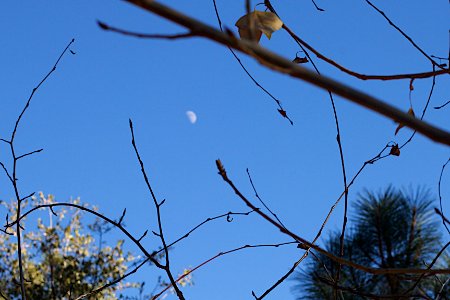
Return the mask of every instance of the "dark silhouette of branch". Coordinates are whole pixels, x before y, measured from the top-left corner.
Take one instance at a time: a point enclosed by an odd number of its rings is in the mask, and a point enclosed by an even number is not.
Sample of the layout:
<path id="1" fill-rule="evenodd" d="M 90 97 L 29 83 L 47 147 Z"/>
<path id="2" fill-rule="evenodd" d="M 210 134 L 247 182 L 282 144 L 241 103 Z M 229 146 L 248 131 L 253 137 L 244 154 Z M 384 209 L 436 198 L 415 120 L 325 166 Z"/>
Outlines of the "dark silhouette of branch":
<path id="1" fill-rule="evenodd" d="M 279 285 L 285 281 L 295 270 L 302 261 L 307 257 L 310 252 L 308 247 L 307 249 L 300 259 L 298 259 L 286 273 L 282 276 L 271 286 L 267 289 L 258 297 L 255 293 L 256 292 L 252 291 L 252 295 L 255 299 L 256 300 L 260 300 L 264 298 L 271 292 Z"/>
<path id="2" fill-rule="evenodd" d="M 325 10 L 321 8 L 316 4 L 314 0 L 311 0 L 313 4 L 317 10 L 322 12 L 325 11 Z"/>
<path id="3" fill-rule="evenodd" d="M 450 100 L 445 103 L 439 106 L 434 107 L 434 109 L 440 109 L 444 107 L 450 103 Z"/>
<path id="4" fill-rule="evenodd" d="M 438 75 L 449 74 L 450 70 L 444 69 L 438 71 L 414 73 L 406 74 L 382 75 L 367 75 L 356 72 L 349 69 L 341 65 L 330 58 L 324 55 L 317 50 L 304 40 L 302 39 L 295 33 L 284 23 L 282 28 L 290 35 L 303 50 L 306 48 L 317 56 L 318 58 L 335 67 L 341 71 L 349 75 L 362 80 L 381 80 L 386 81 L 390 80 L 411 79 L 418 79 L 427 78 Z M 264 2 L 267 8 L 272 12 L 277 14 L 272 5 L 270 0 L 265 0 Z"/>
<path id="5" fill-rule="evenodd" d="M 450 242 L 447 242 L 436 255 L 434 259 L 432 261 L 427 267 L 428 270 L 432 270 L 431 269 L 434 265 L 438 259 L 444 252 L 446 248 L 450 245 Z M 408 293 L 413 291 L 418 285 L 423 278 L 428 274 L 424 273 L 422 274 L 421 274 L 415 283 L 402 294 L 407 295 L 408 295 Z"/>
<path id="6" fill-rule="evenodd" d="M 418 294 L 406 295 L 382 295 L 374 294 L 362 291 L 349 287 L 341 286 L 330 280 L 319 276 L 318 279 L 319 280 L 324 283 L 329 285 L 336 289 L 350 293 L 356 295 L 369 299 L 415 299 L 419 298 L 424 299 L 431 299 L 425 295 Z"/>
<path id="7" fill-rule="evenodd" d="M 113 280 L 106 284 L 89 292 L 79 296 L 73 300 L 78 300 L 85 299 L 85 298 L 96 294 L 99 293 L 105 289 L 114 285 L 118 283 L 126 278 L 131 275 L 135 273 L 146 263 L 151 259 L 147 258 L 144 260 L 134 268 L 133 269 L 122 276 L 114 280 Z"/>
<path id="8" fill-rule="evenodd" d="M 176 279 L 176 283 L 180 281 L 187 276 L 188 276 L 198 269 L 206 265 L 216 259 L 222 256 L 239 251 L 245 249 L 253 248 L 274 247 L 276 248 L 282 246 L 286 245 L 297 244 L 297 242 L 283 242 L 285 243 L 271 244 L 267 244 L 247 245 L 241 246 L 233 249 L 222 252 L 220 252 L 216 255 L 204 261 L 195 267 L 186 272 L 182 275 Z M 151 300 L 155 300 L 157 299 L 169 289 L 174 285 L 172 284 L 170 285 L 169 285 L 160 292 L 151 298 Z"/>
<path id="9" fill-rule="evenodd" d="M 368 0 L 364 0 L 380 14 L 385 18 L 388 23 L 405 37 L 414 47 L 415 48 L 427 58 L 433 65 L 434 66 L 439 68 L 444 69 L 441 65 L 434 61 L 434 59 L 432 58 L 414 42 L 414 40 L 410 37 L 401 29 L 396 25 L 393 22 L 385 13 Z"/>
<path id="10" fill-rule="evenodd" d="M 164 248 L 150 253 L 141 245 L 140 240 L 135 238 L 121 223 L 123 219 L 124 213 L 117 222 L 94 210 L 88 208 L 84 206 L 72 203 L 53 203 L 47 204 L 38 205 L 26 212 L 17 220 L 11 223 L 4 225 L 6 229 L 14 226 L 16 223 L 30 214 L 42 208 L 51 208 L 60 206 L 65 207 L 72 207 L 89 213 L 105 221 L 121 231 L 134 243 L 135 243 L 146 257 L 142 262 L 137 265 L 133 270 L 125 274 L 119 278 L 93 290 L 88 293 L 79 296 L 74 300 L 82 299 L 94 295 L 111 286 L 121 281 L 130 275 L 135 273 L 139 269 L 146 263 L 150 261 L 157 265 L 158 265 L 158 261 L 154 258 L 165 249 Z M 246 212 L 228 212 L 223 214 L 208 218 L 191 229 L 179 238 L 167 245 L 167 248 L 169 248 L 186 238 L 192 233 L 207 223 L 216 220 L 235 215 L 249 216 L 254 210 Z M 179 278 L 177 281 L 181 280 L 183 278 Z M 2 231 L 6 233 L 4 229 Z"/>
<path id="11" fill-rule="evenodd" d="M 15 159 L 19 160 L 20 159 L 36 153 L 38 153 L 44 150 L 42 149 L 37 149 L 39 150 L 35 150 L 19 156 Z"/>
<path id="12" fill-rule="evenodd" d="M 58 58 L 51 69 L 33 89 L 24 107 L 15 122 L 15 124 L 9 140 L 2 139 L 3 142 L 9 144 L 10 151 L 12 159 L 12 169 L 11 173 L 1 161 L 0 164 L 8 177 L 13 187 L 16 201 L 17 201 L 17 207 L 16 216 L 17 220 L 20 220 L 21 212 L 21 203 L 26 197 L 22 199 L 17 182 L 17 164 L 20 159 L 25 157 L 42 151 L 42 149 L 37 150 L 21 155 L 17 155 L 14 142 L 20 122 L 29 107 L 33 97 L 37 91 L 56 69 L 60 61 L 69 48 L 74 42 L 73 38 L 67 45 Z M 17 246 L 19 273 L 20 280 L 19 281 L 22 300 L 27 300 L 24 280 L 25 282 L 23 270 L 22 252 L 21 229 L 20 221 L 16 221 Z"/>
<path id="13" fill-rule="evenodd" d="M 195 37 L 196 35 L 195 33 L 191 32 L 179 34 L 166 35 L 160 34 L 154 34 L 140 33 L 129 31 L 122 29 L 110 26 L 103 22 L 99 21 L 97 21 L 98 26 L 102 29 L 104 30 L 113 32 L 129 36 L 140 38 L 162 39 L 175 40 L 175 39 L 188 38 Z"/>
<path id="14" fill-rule="evenodd" d="M 279 223 L 281 226 L 285 227 L 281 220 L 279 218 L 265 203 L 261 198 L 258 193 L 256 189 L 251 176 L 248 167 L 246 170 L 250 183 L 255 194 L 255 196 L 261 203 L 272 215 Z"/>
<path id="15" fill-rule="evenodd" d="M 227 45 L 228 48 L 236 60 L 247 75 L 254 83 L 259 88 L 273 100 L 274 100 L 279 108 L 279 113 L 289 121 L 291 125 L 293 125 L 293 121 L 289 118 L 286 112 L 282 106 L 281 101 L 279 100 L 271 93 L 258 82 L 251 74 L 242 62 L 231 46 Z M 218 24 L 221 32 L 224 32 L 219 12 L 217 7 L 216 0 L 213 0 L 213 3 Z M 253 33 L 252 29 L 250 32 Z"/>
<path id="16" fill-rule="evenodd" d="M 112 225 L 123 233 L 139 248 L 142 253 L 154 263 L 157 267 L 161 268 L 163 266 L 154 258 L 156 253 L 151 253 L 146 250 L 142 245 L 123 225 L 100 213 L 94 210 L 84 206 L 72 203 L 61 202 L 63 203 L 57 203 L 41 204 L 37 205 L 31 209 L 21 215 L 14 221 L 3 226 L 6 228 L 10 228 L 18 223 L 27 216 L 37 210 L 44 208 L 52 208 L 61 206 L 64 207 L 73 207 L 86 212 L 95 216 L 103 220 Z"/>
<path id="17" fill-rule="evenodd" d="M 218 171 L 218 173 L 221 177 L 230 187 L 234 192 L 248 207 L 252 209 L 264 219 L 279 229 L 282 233 L 287 235 L 294 239 L 298 243 L 304 244 L 307 247 L 311 248 L 324 255 L 336 262 L 362 271 L 367 273 L 376 275 L 389 274 L 450 274 L 450 269 L 430 269 L 432 270 L 424 269 L 400 268 L 374 268 L 358 264 L 331 253 L 312 243 L 283 227 L 276 221 L 262 211 L 257 209 L 240 191 L 229 178 L 220 160 L 216 160 L 216 164 Z"/>
<path id="18" fill-rule="evenodd" d="M 443 164 L 440 174 L 438 184 L 438 192 L 440 209 L 439 213 L 442 218 L 443 224 L 449 234 L 450 234 L 450 231 L 447 225 L 448 221 L 446 223 L 446 219 L 444 215 L 442 203 L 441 184 L 442 179 L 445 168 L 450 161 L 450 158 L 448 158 L 447 162 Z"/>
<path id="19" fill-rule="evenodd" d="M 425 107 L 424 108 L 421 115 L 420 120 L 423 120 L 425 114 L 429 105 L 431 98 L 432 97 L 436 81 L 436 76 L 433 76 L 432 81 L 432 85 L 430 89 L 430 90 Z M 416 133 L 415 129 L 414 131 L 411 135 L 408 140 L 403 143 L 398 149 L 400 150 L 401 149 L 411 142 Z M 410 103 L 411 101 L 411 94 L 412 90 L 410 87 Z M 433 71 L 435 69 L 434 65 L 433 67 Z M 412 80 L 410 84 L 412 87 Z"/>
<path id="20" fill-rule="evenodd" d="M 170 263 L 168 247 L 165 240 L 164 233 L 162 227 L 161 215 L 160 210 L 161 206 L 164 202 L 164 200 L 160 202 L 157 199 L 151 186 L 147 175 L 145 170 L 144 165 L 137 148 L 135 140 L 133 125 L 131 118 L 129 121 L 129 125 L 131 133 L 131 142 L 137 158 L 139 162 L 142 174 L 144 178 L 145 182 L 153 200 L 156 209 L 158 226 L 159 231 L 157 235 L 160 239 L 164 250 L 165 261 L 165 265 L 161 265 L 161 269 L 165 271 L 174 289 L 177 296 L 180 300 L 185 300 L 184 295 L 176 284 L 175 280 L 172 273 L 170 269 Z"/>
<path id="21" fill-rule="evenodd" d="M 439 300 L 444 289 L 447 284 L 448 286 L 448 284 L 450 280 L 450 278 L 449 278 L 443 283 L 442 284 L 442 285 L 435 299 L 435 300 Z"/>
<path id="22" fill-rule="evenodd" d="M 344 239 L 347 220 L 348 193 L 347 190 L 347 178 L 345 166 L 345 162 L 341 140 L 340 128 L 339 123 L 337 112 L 333 95 L 329 89 L 328 91 L 328 95 L 332 106 L 335 123 L 337 134 L 336 139 L 338 146 L 342 171 L 343 175 L 344 193 L 345 198 L 344 211 L 341 240 L 340 241 L 341 245 L 341 249 L 340 254 L 342 257 L 344 249 Z M 321 74 L 313 59 L 311 57 L 303 45 L 299 41 L 294 39 L 305 54 L 308 61 L 310 61 L 318 76 L 322 75 Z M 265 0 L 264 3 L 267 9 L 278 16 L 278 14 L 274 8 L 269 0 Z M 264 291 L 263 296 L 258 299 L 261 299 L 271 291 L 278 285 L 283 281 L 279 280 L 265 292 Z M 289 272 L 282 277 L 285 279 L 293 272 L 295 268 L 291 268 Z M 298 264 L 303 260 L 304 256 L 298 260 Z M 339 277 L 339 270 L 337 273 L 337 280 Z M 255 298 L 259 298 L 255 296 Z M 285 26 L 285 24 L 282 25 Z"/>
<path id="23" fill-rule="evenodd" d="M 255 211 L 253 210 L 244 213 L 240 212 L 236 213 L 237 212 L 230 212 L 213 217 L 210 217 L 206 219 L 191 229 L 186 233 L 179 238 L 172 242 L 173 243 L 168 244 L 168 248 L 172 247 L 174 245 L 180 241 L 186 238 L 192 233 L 207 223 L 218 219 L 225 218 L 226 216 L 227 222 L 231 222 L 230 216 L 235 215 L 240 215 L 247 216 L 251 213 Z M 160 250 L 156 252 L 157 254 L 162 251 L 164 250 L 160 248 Z"/>
<path id="24" fill-rule="evenodd" d="M 277 71 L 303 80 L 330 91 L 369 109 L 379 113 L 397 122 L 400 122 L 435 141 L 448 145 L 450 145 L 450 133 L 428 124 L 415 118 L 404 112 L 376 98 L 338 82 L 323 75 L 319 76 L 313 72 L 291 62 L 291 61 L 265 49 L 254 43 L 244 40 L 240 40 L 230 33 L 227 34 L 219 31 L 197 20 L 191 18 L 185 15 L 155 1 L 145 0 L 125 0 L 128 2 L 156 14 L 193 31 L 200 32 L 202 36 L 245 53 L 253 57 L 266 66 Z"/>

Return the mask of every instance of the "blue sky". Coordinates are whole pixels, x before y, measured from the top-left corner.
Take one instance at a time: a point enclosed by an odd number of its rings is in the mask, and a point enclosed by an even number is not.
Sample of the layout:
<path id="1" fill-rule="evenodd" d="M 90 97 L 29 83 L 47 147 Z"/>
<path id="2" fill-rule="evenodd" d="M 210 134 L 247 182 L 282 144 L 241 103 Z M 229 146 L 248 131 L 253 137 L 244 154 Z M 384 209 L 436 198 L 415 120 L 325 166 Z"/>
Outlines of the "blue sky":
<path id="1" fill-rule="evenodd" d="M 50 68 L 64 47 L 73 38 L 77 39 L 71 48 L 77 55 L 66 55 L 57 70 L 35 96 L 18 132 L 17 147 L 24 152 L 44 147 L 43 152 L 22 162 L 19 167 L 20 187 L 24 194 L 35 191 L 54 194 L 59 202 L 77 197 L 100 208 L 106 215 L 119 217 L 123 208 L 127 208 L 126 222 L 129 230 L 139 235 L 147 229 L 156 230 L 156 216 L 131 146 L 128 119 L 133 118 L 137 143 L 157 196 L 167 199 L 161 211 L 167 238 L 172 241 L 206 218 L 230 211 L 248 211 L 244 205 L 217 175 L 214 160 L 220 158 L 237 186 L 250 198 L 255 200 L 245 170 L 249 168 L 260 195 L 291 229 L 309 240 L 315 235 L 329 208 L 342 191 L 342 177 L 333 116 L 327 93 L 310 85 L 264 69 L 254 61 L 241 55 L 245 64 L 261 84 L 282 101 L 284 107 L 294 122 L 293 127 L 278 114 L 276 105 L 249 80 L 226 48 L 200 38 L 171 41 L 135 39 L 100 30 L 96 24 L 96 19 L 126 29 L 151 33 L 183 33 L 181 28 L 120 1 L 35 1 L 25 4 L 7 0 L 0 3 L 2 36 L 0 80 L 0 137 L 8 136 L 30 92 Z M 317 1 L 327 11 L 319 13 L 309 1 L 272 1 L 283 21 L 316 49 L 352 70 L 367 74 L 388 74 L 430 71 L 430 63 L 363 1 Z M 250 249 L 220 258 L 194 274 L 195 286 L 184 290 L 188 299 L 249 299 L 251 290 L 260 294 L 286 272 L 301 253 L 294 246 L 281 249 Z M 350 203 L 364 190 L 378 191 L 391 184 L 396 187 L 425 186 L 437 195 L 437 182 L 442 165 L 449 156 L 448 148 L 417 135 L 398 157 L 390 157 L 366 169 L 350 191 Z M 274 243 L 290 240 L 255 215 L 247 217 L 236 217 L 232 223 L 222 220 L 206 226 L 174 248 L 171 255 L 174 272 L 196 265 L 220 252 L 247 244 Z M 336 97 L 348 177 L 352 177 L 365 160 L 373 156 L 389 141 L 403 143 L 412 132 L 405 128 L 395 137 L 395 122 Z M 448 2 L 411 0 L 377 4 L 429 54 L 446 57 L 448 51 Z M 349 77 L 317 60 L 321 72 L 378 97 L 406 111 L 409 106 L 409 81 L 381 82 L 363 82 Z M 167 5 L 217 27 L 212 1 L 163 1 Z M 260 44 L 292 59 L 298 50 L 286 32 L 275 32 L 270 41 L 263 37 Z M 234 22 L 245 13 L 244 1 L 219 1 L 218 5 L 224 24 L 235 31 Z M 423 110 L 431 85 L 431 79 L 415 81 L 412 102 L 417 115 Z M 430 105 L 437 106 L 449 100 L 449 77 L 439 77 Z M 448 108 L 439 110 L 429 109 L 425 119 L 449 131 Z M 288 280 L 266 299 L 293 299 L 290 289 L 293 283 Z M 145 280 L 150 287 L 161 272 L 149 266 L 131 279 Z M 13 192 L 5 176 L 0 176 L 0 199 L 12 199 Z M 342 221 L 342 206 L 338 207 L 325 231 L 334 230 Z M 143 243 L 150 249 L 159 247 L 157 238 L 149 235 Z M 185 114 L 190 109 L 199 117 L 195 124 L 191 124 Z M 444 175 L 443 196 L 449 198 L 448 176 Z M 0 159 L 7 162 L 7 148 L 3 144 L 0 149 Z"/>

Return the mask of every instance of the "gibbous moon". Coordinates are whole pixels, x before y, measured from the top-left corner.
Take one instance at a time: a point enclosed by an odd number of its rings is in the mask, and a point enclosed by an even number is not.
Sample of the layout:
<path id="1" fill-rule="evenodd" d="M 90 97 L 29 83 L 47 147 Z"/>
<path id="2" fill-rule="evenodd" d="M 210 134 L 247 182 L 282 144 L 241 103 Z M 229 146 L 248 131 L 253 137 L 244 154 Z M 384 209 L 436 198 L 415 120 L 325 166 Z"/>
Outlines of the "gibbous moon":
<path id="1" fill-rule="evenodd" d="M 191 124 L 192 124 L 196 123 L 197 119 L 197 115 L 192 111 L 186 111 L 186 115 L 188 118 Z"/>

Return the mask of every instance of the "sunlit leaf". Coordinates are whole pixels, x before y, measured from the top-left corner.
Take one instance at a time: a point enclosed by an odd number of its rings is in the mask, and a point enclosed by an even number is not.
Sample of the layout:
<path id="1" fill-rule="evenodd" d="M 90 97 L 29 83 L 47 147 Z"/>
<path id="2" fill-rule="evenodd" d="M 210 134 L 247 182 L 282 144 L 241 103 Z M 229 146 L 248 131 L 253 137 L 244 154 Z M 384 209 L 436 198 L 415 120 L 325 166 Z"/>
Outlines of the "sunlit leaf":
<path id="1" fill-rule="evenodd" d="M 262 33 L 263 33 L 270 39 L 273 32 L 277 31 L 283 26 L 283 22 L 279 19 L 277 15 L 271 12 L 266 12 L 256 10 L 243 16 L 237 21 L 235 25 L 239 28 L 239 34 L 242 39 L 251 39 L 257 42 L 260 40 Z"/>

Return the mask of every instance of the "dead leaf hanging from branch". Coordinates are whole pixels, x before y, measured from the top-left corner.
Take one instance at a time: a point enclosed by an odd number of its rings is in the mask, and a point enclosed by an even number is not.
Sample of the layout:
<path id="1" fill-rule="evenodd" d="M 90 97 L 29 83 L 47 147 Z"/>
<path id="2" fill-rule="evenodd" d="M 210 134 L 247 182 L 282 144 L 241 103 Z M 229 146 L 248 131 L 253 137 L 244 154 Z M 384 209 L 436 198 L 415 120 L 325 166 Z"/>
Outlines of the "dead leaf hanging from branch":
<path id="1" fill-rule="evenodd" d="M 266 12 L 256 10 L 243 16 L 235 24 L 238 28 L 241 39 L 247 39 L 259 42 L 263 32 L 269 40 L 273 32 L 274 32 L 282 28 L 283 22 L 279 19 L 277 15 L 271 12 Z"/>

